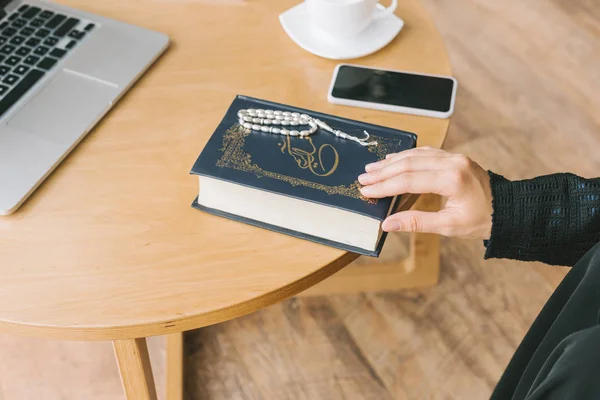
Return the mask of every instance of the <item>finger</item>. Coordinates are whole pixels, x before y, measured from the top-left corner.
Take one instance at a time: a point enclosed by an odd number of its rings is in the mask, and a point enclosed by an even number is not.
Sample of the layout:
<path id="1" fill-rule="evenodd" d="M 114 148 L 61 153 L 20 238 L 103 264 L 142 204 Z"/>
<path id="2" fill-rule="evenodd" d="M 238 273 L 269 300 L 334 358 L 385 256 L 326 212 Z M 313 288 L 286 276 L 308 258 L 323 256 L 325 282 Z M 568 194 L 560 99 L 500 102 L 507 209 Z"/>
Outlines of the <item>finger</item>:
<path id="1" fill-rule="evenodd" d="M 416 148 L 403 151 L 396 153 L 387 154 L 385 159 L 372 163 L 366 165 L 364 169 L 368 172 L 371 170 L 378 169 L 385 165 L 386 165 L 395 160 L 413 156 L 416 157 L 426 155 L 430 155 L 432 149 L 428 147 L 424 147 L 422 148 Z"/>
<path id="2" fill-rule="evenodd" d="M 407 150 L 399 153 L 387 154 L 386 159 L 373 163 L 365 165 L 365 171 L 368 172 L 374 171 L 380 169 L 389 164 L 402 159 L 410 157 L 430 157 L 434 156 L 443 157 L 449 157 L 451 154 L 441 150 L 429 148 L 417 148 L 415 149 Z"/>
<path id="3" fill-rule="evenodd" d="M 421 194 L 430 193 L 439 194 L 443 196 L 449 196 L 452 186 L 452 176 L 450 171 L 436 170 L 438 171 L 427 171 L 409 172 L 398 175 L 391 178 L 362 188 L 361 192 L 365 197 L 372 198 L 378 198 L 389 197 L 401 194 Z"/>
<path id="4" fill-rule="evenodd" d="M 419 148 L 412 149 L 405 151 L 386 155 L 386 160 L 391 162 L 402 159 L 408 157 L 417 156 L 421 157 L 426 156 L 450 157 L 452 154 L 440 149 L 429 147 L 421 147 Z"/>
<path id="5" fill-rule="evenodd" d="M 363 174 L 358 177 L 359 182 L 363 185 L 371 185 L 378 182 L 389 179 L 397 175 L 408 172 L 412 172 L 432 170 L 446 170 L 455 166 L 450 157 L 440 157 L 424 156 L 422 157 L 407 157 L 388 164 L 379 169 Z"/>
<path id="6" fill-rule="evenodd" d="M 418 153 L 436 153 L 445 152 L 442 150 L 429 146 L 426 146 L 422 147 L 418 147 L 404 151 L 396 153 L 387 154 L 385 159 L 391 158 L 395 158 L 404 154 L 409 153 L 417 154 Z"/>
<path id="7" fill-rule="evenodd" d="M 448 223 L 446 216 L 442 213 L 438 212 L 426 212 L 422 211 L 408 210 L 389 216 L 382 224 L 382 229 L 387 232 L 413 232 L 430 233 L 443 234 L 446 230 Z"/>

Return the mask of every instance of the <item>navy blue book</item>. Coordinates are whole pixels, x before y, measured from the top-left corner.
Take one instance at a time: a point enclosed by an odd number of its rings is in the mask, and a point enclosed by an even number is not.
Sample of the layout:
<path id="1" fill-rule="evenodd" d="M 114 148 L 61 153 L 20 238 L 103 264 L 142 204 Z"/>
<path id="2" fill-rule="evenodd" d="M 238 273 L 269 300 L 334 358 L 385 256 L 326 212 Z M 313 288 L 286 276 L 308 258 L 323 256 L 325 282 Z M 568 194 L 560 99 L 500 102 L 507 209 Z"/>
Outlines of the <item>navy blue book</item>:
<path id="1" fill-rule="evenodd" d="M 200 190 L 193 207 L 223 217 L 364 255 L 378 256 L 384 243 L 386 235 L 381 229 L 381 223 L 393 210 L 400 198 L 368 199 L 361 195 L 357 177 L 363 172 L 366 164 L 383 159 L 388 154 L 416 147 L 416 135 L 406 132 L 244 96 L 237 96 L 193 166 L 191 173 L 199 176 Z M 243 126 L 239 121 L 238 112 L 247 109 L 303 113 L 324 122 L 332 128 L 363 139 L 365 130 L 371 135 L 369 141 L 377 141 L 377 146 L 364 146 L 354 141 L 341 138 L 321 128 L 308 137 L 291 136 L 264 132 Z"/>

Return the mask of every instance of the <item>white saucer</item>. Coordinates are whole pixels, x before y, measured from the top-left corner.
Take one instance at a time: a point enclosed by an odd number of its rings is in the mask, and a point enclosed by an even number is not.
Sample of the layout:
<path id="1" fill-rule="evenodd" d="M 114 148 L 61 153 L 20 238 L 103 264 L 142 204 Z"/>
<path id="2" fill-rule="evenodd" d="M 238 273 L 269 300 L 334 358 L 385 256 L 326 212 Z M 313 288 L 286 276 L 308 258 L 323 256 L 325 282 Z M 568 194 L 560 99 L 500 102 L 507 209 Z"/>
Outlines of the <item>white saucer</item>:
<path id="1" fill-rule="evenodd" d="M 404 21 L 393 14 L 383 18 L 374 20 L 366 29 L 356 36 L 350 39 L 340 40 L 335 40 L 325 33 L 312 26 L 304 2 L 286 11 L 279 16 L 280 21 L 285 31 L 295 43 L 307 51 L 321 57 L 338 60 L 358 58 L 374 53 L 390 43 L 398 34 L 404 26 Z"/>

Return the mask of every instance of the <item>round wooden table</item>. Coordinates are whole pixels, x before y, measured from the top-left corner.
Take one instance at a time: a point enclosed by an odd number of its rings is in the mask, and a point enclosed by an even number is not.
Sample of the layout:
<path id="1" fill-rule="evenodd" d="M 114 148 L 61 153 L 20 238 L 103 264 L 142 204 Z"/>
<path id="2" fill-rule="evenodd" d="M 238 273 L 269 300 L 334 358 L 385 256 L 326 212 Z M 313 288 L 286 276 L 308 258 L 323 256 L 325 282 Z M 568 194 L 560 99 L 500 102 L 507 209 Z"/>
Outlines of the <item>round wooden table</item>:
<path id="1" fill-rule="evenodd" d="M 191 166 L 236 94 L 243 94 L 416 132 L 420 145 L 442 146 L 449 121 L 331 105 L 325 100 L 335 61 L 315 57 L 295 45 L 286 35 L 278 22 L 278 15 L 298 2 L 290 0 L 237 0 L 103 1 L 61 0 L 69 5 L 167 33 L 172 39 L 171 48 L 15 214 L 0 219 L 0 332 L 64 340 L 113 340 L 126 393 L 130 399 L 156 399 L 145 340 L 147 336 L 168 335 L 168 398 L 181 398 L 182 332 L 213 324 L 250 313 L 294 295 L 327 278 L 355 259 L 356 255 L 202 213 L 189 207 L 198 190 L 197 179 L 188 175 Z M 442 74 L 451 73 L 441 36 L 417 0 L 402 0 L 396 13 L 407 23 L 398 37 L 382 51 L 353 63 Z"/>

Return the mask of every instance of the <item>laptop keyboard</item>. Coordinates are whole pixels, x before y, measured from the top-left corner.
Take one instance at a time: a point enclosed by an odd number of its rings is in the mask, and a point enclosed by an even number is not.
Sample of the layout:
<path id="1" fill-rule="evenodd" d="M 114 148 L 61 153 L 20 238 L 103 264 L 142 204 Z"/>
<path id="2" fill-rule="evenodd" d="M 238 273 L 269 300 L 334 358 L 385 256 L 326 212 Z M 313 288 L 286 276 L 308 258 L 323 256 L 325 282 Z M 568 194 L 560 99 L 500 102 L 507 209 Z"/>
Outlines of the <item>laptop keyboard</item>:
<path id="1" fill-rule="evenodd" d="M 0 16 L 0 117 L 6 112 L 30 89 L 62 59 L 73 49 L 94 29 L 95 25 L 89 22 L 51 11 L 32 6 L 24 5 L 9 15 Z"/>

